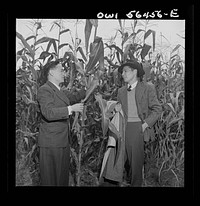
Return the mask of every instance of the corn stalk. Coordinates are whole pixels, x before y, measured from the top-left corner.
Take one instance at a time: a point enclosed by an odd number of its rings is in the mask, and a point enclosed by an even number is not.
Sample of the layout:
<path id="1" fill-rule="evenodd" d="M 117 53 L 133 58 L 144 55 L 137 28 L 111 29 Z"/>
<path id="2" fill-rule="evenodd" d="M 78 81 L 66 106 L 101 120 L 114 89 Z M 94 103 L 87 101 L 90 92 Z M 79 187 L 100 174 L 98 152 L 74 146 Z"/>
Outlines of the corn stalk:
<path id="1" fill-rule="evenodd" d="M 35 66 L 37 62 L 37 59 L 35 59 L 36 44 L 38 35 L 38 30 L 42 28 L 41 22 L 36 20 L 33 24 L 34 28 L 36 26 L 35 34 L 30 36 L 25 39 L 20 33 L 16 32 L 16 36 L 22 41 L 23 49 L 17 52 L 17 61 L 22 57 L 22 65 L 16 72 L 16 104 L 17 108 L 16 113 L 16 141 L 17 145 L 16 152 L 17 156 L 16 161 L 17 161 L 16 170 L 17 175 L 16 184 L 19 185 L 30 185 L 35 184 L 32 178 L 38 172 L 38 168 L 37 164 L 38 163 L 37 156 L 37 141 L 39 118 L 38 112 L 38 105 L 36 100 L 38 84 L 38 71 L 35 70 Z M 32 46 L 27 42 L 33 38 L 33 44 Z M 27 184 L 27 179 L 22 175 L 25 175 L 30 178 L 31 178 Z M 34 160 L 36 163 L 32 164 Z"/>

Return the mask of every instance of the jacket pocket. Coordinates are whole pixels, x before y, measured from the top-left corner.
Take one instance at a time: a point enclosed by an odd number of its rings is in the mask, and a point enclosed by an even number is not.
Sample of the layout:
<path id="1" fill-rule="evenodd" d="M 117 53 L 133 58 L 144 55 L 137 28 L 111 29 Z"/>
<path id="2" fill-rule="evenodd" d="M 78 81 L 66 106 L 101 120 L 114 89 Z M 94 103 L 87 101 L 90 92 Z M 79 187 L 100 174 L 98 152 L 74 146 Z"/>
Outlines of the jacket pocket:
<path id="1" fill-rule="evenodd" d="M 59 133 L 64 132 L 67 126 L 68 125 L 65 125 L 61 123 L 55 122 L 57 123 L 51 123 L 47 125 L 46 124 L 46 128 L 48 132 L 49 133 Z"/>

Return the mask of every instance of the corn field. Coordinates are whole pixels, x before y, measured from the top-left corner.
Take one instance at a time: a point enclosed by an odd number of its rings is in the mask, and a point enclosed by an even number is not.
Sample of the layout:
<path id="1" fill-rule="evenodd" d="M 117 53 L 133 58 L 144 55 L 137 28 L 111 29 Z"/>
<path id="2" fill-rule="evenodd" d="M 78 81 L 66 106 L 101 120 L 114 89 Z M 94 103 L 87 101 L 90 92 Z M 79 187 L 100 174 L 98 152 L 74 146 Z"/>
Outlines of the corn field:
<path id="1" fill-rule="evenodd" d="M 150 141 L 144 143 L 145 159 L 143 174 L 143 187 L 184 187 L 184 113 L 185 109 L 184 104 L 185 95 L 184 88 L 184 75 L 185 63 L 178 53 L 181 45 L 178 45 L 171 50 L 169 60 L 165 60 L 163 52 L 157 52 L 154 59 L 151 59 L 151 53 L 155 53 L 156 45 L 155 38 L 156 32 L 148 27 L 149 20 L 133 20 L 132 28 L 132 32 L 127 32 L 123 26 L 123 21 L 119 20 L 119 27 L 118 31 L 121 36 L 121 45 L 117 46 L 113 40 L 105 43 L 98 35 L 98 20 L 92 19 L 86 19 L 84 32 L 85 38 L 85 50 L 80 45 L 80 38 L 72 37 L 72 44 L 60 40 L 65 35 L 70 35 L 70 30 L 63 26 L 63 19 L 52 22 L 52 29 L 58 30 L 58 38 L 55 39 L 47 36 L 38 37 L 38 33 L 43 27 L 42 22 L 38 20 L 32 20 L 33 31 L 33 35 L 26 37 L 16 31 L 16 36 L 21 42 L 22 48 L 16 52 L 16 62 L 21 61 L 21 65 L 16 72 L 16 186 L 38 186 L 40 183 L 39 160 L 39 152 L 37 140 L 41 116 L 39 111 L 37 99 L 37 90 L 43 83 L 41 72 L 45 64 L 51 60 L 60 59 L 65 63 L 64 67 L 68 73 L 68 77 L 62 86 L 69 90 L 72 93 L 84 87 L 88 88 L 93 84 L 93 88 L 86 97 L 84 111 L 82 115 L 75 114 L 70 117 L 71 129 L 70 137 L 71 141 L 70 184 L 70 186 L 98 186 L 99 182 L 98 180 L 108 137 L 105 127 L 104 111 L 95 97 L 100 94 L 103 100 L 116 100 L 118 90 L 124 83 L 121 76 L 117 73 L 117 67 L 127 60 L 138 60 L 142 62 L 145 72 L 144 81 L 150 81 L 155 85 L 158 98 L 162 106 L 162 112 L 161 116 L 154 126 L 155 134 L 151 136 Z M 152 36 L 152 45 L 146 44 L 146 38 Z M 138 29 L 139 22 L 144 24 L 144 29 Z M 42 52 L 37 57 L 36 53 L 39 48 L 42 48 Z M 94 29 L 94 36 L 91 36 L 91 29 Z M 64 54 L 59 51 L 66 47 Z M 105 54 L 106 49 L 109 53 Z"/>

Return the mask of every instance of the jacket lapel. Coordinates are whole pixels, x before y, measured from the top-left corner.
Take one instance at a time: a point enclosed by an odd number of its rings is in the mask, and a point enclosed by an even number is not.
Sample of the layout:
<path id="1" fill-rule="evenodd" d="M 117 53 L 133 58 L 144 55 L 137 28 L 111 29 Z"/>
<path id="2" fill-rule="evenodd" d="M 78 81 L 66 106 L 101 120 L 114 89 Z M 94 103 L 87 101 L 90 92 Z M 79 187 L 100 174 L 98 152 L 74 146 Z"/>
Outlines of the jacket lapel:
<path id="1" fill-rule="evenodd" d="M 141 111 L 142 97 L 144 93 L 145 88 L 143 84 L 144 83 L 138 82 L 137 86 L 136 84 L 136 89 L 135 94 L 136 102 L 137 106 L 138 114 L 140 117 L 141 119 L 142 113 Z"/>
<path id="2" fill-rule="evenodd" d="M 70 101 L 69 100 L 64 93 L 64 92 L 61 91 L 63 90 L 59 90 L 54 84 L 49 81 L 47 81 L 47 83 L 54 91 L 58 97 L 68 105 L 70 104 Z"/>
<path id="3" fill-rule="evenodd" d="M 141 82 L 137 82 L 139 83 L 136 85 L 136 93 L 135 93 L 137 101 L 139 102 L 137 103 L 141 102 L 142 96 L 144 92 L 144 88 L 142 83 Z"/>

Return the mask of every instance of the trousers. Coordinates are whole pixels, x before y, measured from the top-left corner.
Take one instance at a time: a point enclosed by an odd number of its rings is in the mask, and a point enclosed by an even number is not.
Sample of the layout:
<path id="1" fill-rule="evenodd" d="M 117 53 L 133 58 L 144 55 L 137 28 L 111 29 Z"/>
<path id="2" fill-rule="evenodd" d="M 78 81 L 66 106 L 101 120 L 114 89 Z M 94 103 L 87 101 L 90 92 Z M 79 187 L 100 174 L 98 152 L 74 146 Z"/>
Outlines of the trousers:
<path id="1" fill-rule="evenodd" d="M 142 172 L 144 161 L 144 141 L 142 127 L 142 122 L 128 122 L 127 125 L 125 135 L 125 168 L 129 177 L 130 177 L 130 183 L 132 187 L 141 187 L 142 185 L 143 177 Z"/>
<path id="2" fill-rule="evenodd" d="M 60 148 L 40 147 L 39 156 L 39 160 L 40 160 L 39 164 L 40 170 L 41 186 L 68 186 L 69 182 L 69 173 L 70 155 L 70 151 L 69 147 Z"/>

